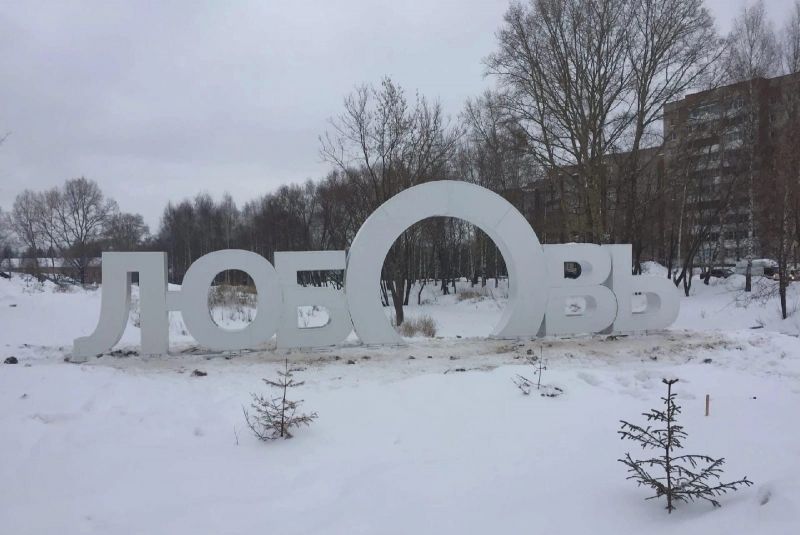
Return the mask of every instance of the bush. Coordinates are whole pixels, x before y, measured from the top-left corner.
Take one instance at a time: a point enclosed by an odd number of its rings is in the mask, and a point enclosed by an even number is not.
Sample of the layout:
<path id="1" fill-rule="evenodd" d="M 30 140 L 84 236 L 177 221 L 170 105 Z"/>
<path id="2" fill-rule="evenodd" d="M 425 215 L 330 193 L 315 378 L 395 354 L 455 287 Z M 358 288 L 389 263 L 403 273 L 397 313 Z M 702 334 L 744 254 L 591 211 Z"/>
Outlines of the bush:
<path id="1" fill-rule="evenodd" d="M 224 323 L 228 320 L 233 321 L 251 322 L 255 315 L 257 300 L 257 293 L 254 286 L 244 286 L 224 284 L 219 284 L 209 288 L 208 301 L 209 310 L 216 323 Z"/>
<path id="2" fill-rule="evenodd" d="M 427 315 L 422 315 L 415 318 L 407 318 L 397 329 L 401 336 L 408 337 L 413 337 L 419 335 L 432 338 L 436 336 L 437 330 L 437 326 L 434 319 Z"/>
<path id="3" fill-rule="evenodd" d="M 478 299 L 482 299 L 485 297 L 484 293 L 478 290 L 474 289 L 461 289 L 456 295 L 457 301 L 460 302 L 468 300 Z"/>

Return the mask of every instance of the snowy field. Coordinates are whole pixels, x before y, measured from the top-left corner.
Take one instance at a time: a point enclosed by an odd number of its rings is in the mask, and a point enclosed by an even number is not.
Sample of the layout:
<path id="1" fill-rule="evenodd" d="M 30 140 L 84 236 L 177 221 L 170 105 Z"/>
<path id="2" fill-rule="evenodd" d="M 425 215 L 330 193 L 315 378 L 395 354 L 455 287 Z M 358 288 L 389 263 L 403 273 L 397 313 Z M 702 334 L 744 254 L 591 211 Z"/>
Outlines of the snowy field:
<path id="1" fill-rule="evenodd" d="M 438 324 L 437 338 L 411 338 L 403 348 L 360 347 L 352 341 L 338 349 L 284 353 L 271 348 L 239 355 L 205 355 L 194 346 L 176 313 L 171 319 L 172 355 L 161 359 L 127 355 L 139 342 L 135 312 L 117 352 L 80 365 L 64 362 L 74 338 L 92 332 L 99 312 L 100 292 L 80 290 L 65 292 L 20 279 L 0 279 L 0 361 L 15 355 L 20 364 L 0 367 L 0 533 L 280 533 L 403 534 L 412 533 L 683 534 L 800 534 L 800 311 L 783 322 L 769 283 L 759 282 L 755 298 L 744 298 L 740 276 L 706 285 L 696 281 L 672 330 L 635 337 L 584 337 L 523 342 L 485 340 L 505 305 L 505 286 L 487 285 L 481 297 L 461 300 L 425 287 L 422 306 L 408 306 L 408 316 L 431 315 Z M 626 453 L 644 457 L 641 448 L 616 436 L 620 418 L 641 423 L 640 413 L 659 405 L 663 377 L 676 377 L 688 452 L 727 458 L 724 480 L 748 477 L 755 485 L 722 498 L 719 510 L 705 503 L 682 505 L 668 516 L 661 501 L 644 501 L 650 492 L 626 480 L 625 467 L 616 460 Z M 261 444 L 246 429 L 241 410 L 253 392 L 264 392 L 261 377 L 273 377 L 287 355 L 304 385 L 292 393 L 320 418 L 290 440 Z M 557 398 L 522 395 L 511 380 L 518 372 L 532 378 L 532 368 L 523 362 L 529 351 L 548 360 L 542 381 L 565 391 Z M 248 311 L 222 310 L 216 318 L 226 325 L 239 325 Z M 800 282 L 790 288 L 790 310 L 798 309 Z M 711 395 L 711 416 L 704 416 L 705 394 Z M 314 313 L 300 319 L 313 325 Z"/>

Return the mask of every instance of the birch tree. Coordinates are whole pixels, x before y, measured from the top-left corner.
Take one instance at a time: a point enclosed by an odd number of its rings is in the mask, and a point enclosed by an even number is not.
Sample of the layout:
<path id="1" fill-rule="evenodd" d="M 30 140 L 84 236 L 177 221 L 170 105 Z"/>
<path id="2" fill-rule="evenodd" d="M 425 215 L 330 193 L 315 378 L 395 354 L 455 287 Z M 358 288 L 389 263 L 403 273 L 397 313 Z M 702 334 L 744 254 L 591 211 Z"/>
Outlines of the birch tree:
<path id="1" fill-rule="evenodd" d="M 754 79 L 762 77 L 768 77 L 778 74 L 780 67 L 780 53 L 777 38 L 773 27 L 767 18 L 763 2 L 760 0 L 751 6 L 745 6 L 734 21 L 732 30 L 728 36 L 724 64 L 728 83 L 747 82 L 748 111 L 745 128 L 746 138 L 745 147 L 749 148 L 747 185 L 748 191 L 748 232 L 745 280 L 745 291 L 750 292 L 752 288 L 752 264 L 755 238 L 756 234 L 755 191 L 756 155 L 752 149 L 756 143 L 759 103 L 754 90 Z"/>

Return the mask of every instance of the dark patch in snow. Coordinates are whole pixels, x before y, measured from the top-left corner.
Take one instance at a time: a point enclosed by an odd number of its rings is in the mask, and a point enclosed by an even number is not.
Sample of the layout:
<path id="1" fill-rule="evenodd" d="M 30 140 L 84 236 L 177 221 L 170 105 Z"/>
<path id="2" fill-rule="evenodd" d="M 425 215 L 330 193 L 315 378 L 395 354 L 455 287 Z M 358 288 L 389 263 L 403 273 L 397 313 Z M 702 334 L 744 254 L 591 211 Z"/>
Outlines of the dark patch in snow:
<path id="1" fill-rule="evenodd" d="M 554 398 L 559 396 L 563 394 L 564 392 L 562 388 L 552 385 L 542 385 L 540 392 L 541 397 L 547 397 Z"/>
<path id="2" fill-rule="evenodd" d="M 138 352 L 134 350 L 114 350 L 109 353 L 110 356 L 121 357 L 125 357 L 134 356 L 138 355 Z M 102 356 L 103 355 L 98 355 L 98 357 Z"/>

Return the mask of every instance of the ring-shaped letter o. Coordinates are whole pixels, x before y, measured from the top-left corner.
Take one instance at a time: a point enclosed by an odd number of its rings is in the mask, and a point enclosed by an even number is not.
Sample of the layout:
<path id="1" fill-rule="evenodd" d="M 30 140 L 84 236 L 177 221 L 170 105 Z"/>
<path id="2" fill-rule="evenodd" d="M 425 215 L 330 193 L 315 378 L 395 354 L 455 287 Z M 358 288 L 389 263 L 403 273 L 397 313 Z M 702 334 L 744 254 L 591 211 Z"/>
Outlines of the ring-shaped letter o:
<path id="1" fill-rule="evenodd" d="M 368 344 L 398 344 L 403 342 L 386 319 L 378 295 L 383 262 L 393 243 L 408 227 L 424 219 L 438 216 L 459 218 L 477 226 L 487 234 L 498 247 L 505 261 L 510 279 L 508 302 L 500 321 L 490 336 L 500 338 L 515 338 L 532 337 L 538 334 L 545 313 L 548 287 L 547 267 L 542 247 L 535 233 L 521 213 L 499 195 L 477 185 L 458 181 L 436 181 L 418 185 L 403 191 L 382 204 L 361 226 L 350 247 L 346 272 L 345 287 L 349 308 L 356 333 L 362 342 Z"/>
<path id="2" fill-rule="evenodd" d="M 277 272 L 269 262 L 259 255 L 250 251 L 229 249 L 208 253 L 191 264 L 184 277 L 181 291 L 182 303 L 181 310 L 184 322 L 192 335 L 200 345 L 216 350 L 235 350 L 253 348 L 269 340 L 277 331 L 283 306 L 283 296 Z M 226 270 L 240 270 L 248 274 L 253 280 L 257 293 L 256 317 L 244 328 L 237 330 L 230 330 L 219 327 L 211 317 L 208 305 L 208 290 L 217 274 Z"/>

